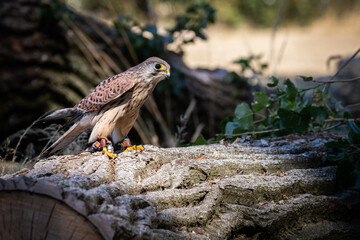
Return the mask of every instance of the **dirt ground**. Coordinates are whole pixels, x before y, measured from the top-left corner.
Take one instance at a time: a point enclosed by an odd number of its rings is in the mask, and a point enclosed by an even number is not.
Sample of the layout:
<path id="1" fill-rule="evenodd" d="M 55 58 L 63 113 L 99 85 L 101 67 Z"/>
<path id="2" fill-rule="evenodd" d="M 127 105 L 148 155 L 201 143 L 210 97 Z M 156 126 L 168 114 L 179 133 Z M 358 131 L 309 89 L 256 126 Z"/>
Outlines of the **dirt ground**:
<path id="1" fill-rule="evenodd" d="M 272 29 L 255 29 L 247 27 L 241 27 L 234 29 L 225 28 L 221 26 L 217 25 L 210 28 L 206 31 L 208 37 L 208 41 L 197 40 L 194 44 L 190 44 L 184 48 L 185 54 L 185 60 L 188 65 L 192 67 L 196 67 L 215 68 L 219 67 L 231 70 L 238 70 L 241 68 L 231 62 L 242 57 L 246 57 L 252 54 L 262 54 L 264 62 L 269 63 L 269 68 L 265 74 L 272 75 L 292 77 L 296 75 L 302 75 L 321 76 L 333 74 L 336 68 L 336 61 L 331 62 L 329 69 L 326 64 L 329 57 L 334 56 L 349 57 L 360 48 L 360 17 L 353 15 L 349 15 L 344 19 L 336 19 L 328 17 L 317 21 L 306 27 L 280 27 L 276 33 L 274 38 L 272 38 Z"/>

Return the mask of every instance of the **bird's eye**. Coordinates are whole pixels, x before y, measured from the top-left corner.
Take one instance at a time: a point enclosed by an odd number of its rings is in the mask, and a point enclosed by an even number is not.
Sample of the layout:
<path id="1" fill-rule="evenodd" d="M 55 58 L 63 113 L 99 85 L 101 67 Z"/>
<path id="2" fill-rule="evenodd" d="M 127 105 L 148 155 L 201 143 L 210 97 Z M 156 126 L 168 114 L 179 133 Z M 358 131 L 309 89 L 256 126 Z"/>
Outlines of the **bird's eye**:
<path id="1" fill-rule="evenodd" d="M 155 69 L 158 70 L 162 70 L 164 67 L 162 64 L 158 63 L 155 64 Z"/>

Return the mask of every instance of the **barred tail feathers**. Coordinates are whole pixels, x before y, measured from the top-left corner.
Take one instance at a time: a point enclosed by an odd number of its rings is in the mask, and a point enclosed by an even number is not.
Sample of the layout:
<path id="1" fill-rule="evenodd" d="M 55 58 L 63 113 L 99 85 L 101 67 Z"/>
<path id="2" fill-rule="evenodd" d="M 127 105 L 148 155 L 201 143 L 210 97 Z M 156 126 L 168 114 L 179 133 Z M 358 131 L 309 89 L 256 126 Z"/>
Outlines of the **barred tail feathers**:
<path id="1" fill-rule="evenodd" d="M 84 131 L 90 128 L 92 126 L 87 125 L 83 125 L 82 120 L 80 120 L 77 122 L 54 143 L 42 153 L 40 154 L 39 159 L 45 158 L 57 153 L 61 152 L 63 150 L 73 141 Z"/>
<path id="2" fill-rule="evenodd" d="M 39 121 L 45 121 L 56 120 L 65 118 L 70 117 L 76 117 L 81 115 L 82 114 L 79 110 L 71 108 L 66 108 L 64 109 L 58 110 L 38 120 Z"/>

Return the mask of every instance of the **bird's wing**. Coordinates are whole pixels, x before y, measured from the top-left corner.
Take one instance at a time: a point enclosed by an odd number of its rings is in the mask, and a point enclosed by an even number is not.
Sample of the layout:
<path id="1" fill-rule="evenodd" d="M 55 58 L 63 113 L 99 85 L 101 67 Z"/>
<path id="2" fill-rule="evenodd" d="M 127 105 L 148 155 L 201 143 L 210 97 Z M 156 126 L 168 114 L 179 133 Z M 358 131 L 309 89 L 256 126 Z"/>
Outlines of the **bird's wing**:
<path id="1" fill-rule="evenodd" d="M 131 75 L 131 68 L 127 71 L 119 74 L 102 81 L 89 95 L 80 101 L 78 105 L 75 106 L 76 109 L 79 109 L 85 112 L 90 112 L 100 110 L 104 106 L 122 95 L 126 92 L 133 88 L 136 82 Z"/>

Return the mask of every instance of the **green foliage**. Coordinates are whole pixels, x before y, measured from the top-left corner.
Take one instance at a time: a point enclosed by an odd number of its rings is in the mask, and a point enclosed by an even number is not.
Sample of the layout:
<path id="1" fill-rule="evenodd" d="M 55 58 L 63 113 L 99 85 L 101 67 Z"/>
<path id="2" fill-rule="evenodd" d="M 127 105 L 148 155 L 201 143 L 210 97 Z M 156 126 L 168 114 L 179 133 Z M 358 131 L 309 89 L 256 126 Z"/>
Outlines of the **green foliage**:
<path id="1" fill-rule="evenodd" d="M 205 145 L 209 144 L 207 140 L 202 136 L 204 135 L 200 135 L 195 141 L 194 143 L 190 143 L 190 146 Z"/>
<path id="2" fill-rule="evenodd" d="M 181 46 L 194 41 L 196 37 L 203 39 L 207 39 L 203 31 L 209 24 L 215 22 L 215 11 L 210 4 L 204 3 L 196 3 L 189 6 L 184 15 L 178 16 L 174 27 L 168 30 L 168 35 L 160 35 L 156 25 L 150 24 L 143 26 L 131 18 L 126 16 L 120 16 L 114 22 L 115 30 L 116 28 L 121 36 L 126 35 L 124 39 L 128 38 L 133 48 L 136 53 L 142 53 L 144 58 L 165 52 L 168 44 L 176 42 L 178 50 L 181 51 Z M 185 38 L 182 33 L 184 32 L 194 32 L 193 36 L 189 38 Z"/>
<path id="3" fill-rule="evenodd" d="M 230 134 L 246 132 L 246 131 L 253 130 L 253 113 L 247 103 L 242 103 L 237 106 L 235 110 L 235 116 L 230 119 L 229 120 L 226 124 L 225 127 L 225 134 Z"/>
<path id="4" fill-rule="evenodd" d="M 185 44 L 194 41 L 195 37 L 198 37 L 205 40 L 207 39 L 204 33 L 203 34 L 203 29 L 207 28 L 208 24 L 215 22 L 215 10 L 209 3 L 199 2 L 201 3 L 196 3 L 188 7 L 185 14 L 176 18 L 176 22 L 175 26 L 168 31 L 173 35 L 177 32 L 189 31 L 189 30 L 195 33 L 195 36 L 191 38 L 182 42 Z"/>
<path id="5" fill-rule="evenodd" d="M 311 132 L 321 131 L 341 126 L 344 121 L 347 121 L 348 139 L 340 139 L 334 142 L 328 142 L 329 153 L 328 162 L 339 164 L 337 173 L 339 186 L 360 190 L 360 122 L 354 121 L 350 112 L 344 111 L 339 111 L 340 104 L 332 99 L 327 92 L 328 86 L 326 83 L 317 84 L 312 87 L 305 89 L 296 88 L 292 80 L 287 79 L 283 82 L 283 86 L 279 85 L 279 79 L 273 76 L 267 86 L 275 91 L 268 96 L 265 92 L 255 92 L 253 101 L 250 106 L 246 103 L 239 104 L 236 108 L 234 114 L 222 122 L 223 128 L 223 133 L 226 138 L 232 138 L 251 134 L 255 137 L 272 136 L 281 136 L 295 133 L 300 134 Z M 311 81 L 314 79 L 308 76 L 298 76 L 304 81 Z M 310 96 L 310 99 L 305 98 L 305 95 Z"/>
<path id="6" fill-rule="evenodd" d="M 346 122 L 349 128 L 348 139 L 338 139 L 337 141 L 333 141 L 326 144 L 328 148 L 329 154 L 327 158 L 328 161 L 333 163 L 338 164 L 337 175 L 337 180 L 339 185 L 344 188 L 350 188 L 360 190 L 360 126 L 360 122 L 350 121 L 350 120 Z"/>
<path id="7" fill-rule="evenodd" d="M 263 70 L 265 70 L 268 66 L 268 64 L 261 62 L 262 55 L 250 55 L 249 57 L 241 58 L 235 61 L 234 62 L 234 63 L 239 64 L 241 68 L 241 72 L 244 73 L 247 71 L 249 71 L 254 74 L 262 74 Z"/>
<path id="8" fill-rule="evenodd" d="M 119 16 L 114 22 L 114 26 L 116 30 L 118 30 L 120 36 L 124 36 L 124 39 L 128 38 L 129 42 L 134 51 L 138 56 L 140 52 L 144 56 L 139 56 L 144 58 L 164 52 L 166 45 L 172 40 L 166 36 L 162 36 L 158 34 L 158 30 L 156 25 L 152 25 L 140 26 L 137 22 L 126 16 Z M 133 28 L 137 29 L 137 31 L 132 31 Z M 146 36 L 145 32 L 148 33 L 148 37 L 144 37 Z"/>
<path id="9" fill-rule="evenodd" d="M 266 108 L 269 99 L 267 95 L 263 92 L 255 92 L 254 101 L 254 103 L 252 103 L 252 109 L 255 111 L 253 112 L 258 112 L 265 108 Z"/>
<path id="10" fill-rule="evenodd" d="M 229 124 L 225 124 L 224 134 L 234 134 L 247 131 L 259 131 L 275 129 L 274 135 L 283 135 L 295 133 L 304 133 L 314 131 L 318 131 L 332 126 L 332 122 L 325 122 L 331 117 L 343 117 L 343 113 L 332 110 L 330 106 L 334 105 L 326 90 L 326 84 L 318 84 L 313 87 L 306 89 L 302 89 L 296 88 L 293 82 L 289 79 L 285 79 L 282 86 L 279 85 L 279 79 L 273 76 L 270 78 L 271 82 L 266 85 L 269 87 L 275 89 L 275 93 L 268 95 L 263 92 L 255 92 L 251 109 L 247 103 L 243 103 L 238 106 L 235 111 L 235 116 L 228 120 Z M 311 81 L 313 77 L 303 76 L 298 76 L 304 81 Z M 311 99 L 306 99 L 305 94 L 312 93 Z M 246 113 L 246 116 L 239 116 L 239 112 Z"/>

